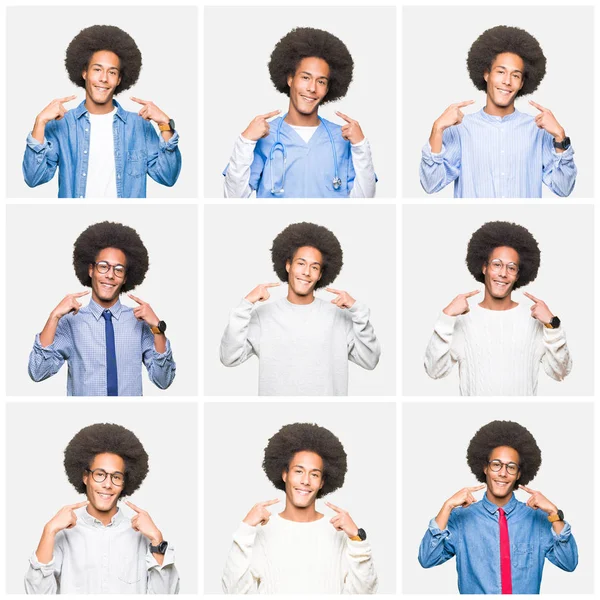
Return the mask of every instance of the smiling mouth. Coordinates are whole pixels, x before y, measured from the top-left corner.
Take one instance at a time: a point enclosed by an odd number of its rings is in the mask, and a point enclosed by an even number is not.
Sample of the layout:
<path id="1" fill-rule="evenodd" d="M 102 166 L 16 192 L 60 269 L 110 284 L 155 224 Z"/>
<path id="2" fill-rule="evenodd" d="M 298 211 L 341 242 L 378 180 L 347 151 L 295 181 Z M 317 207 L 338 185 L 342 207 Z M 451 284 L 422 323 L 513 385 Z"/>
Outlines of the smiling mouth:
<path id="1" fill-rule="evenodd" d="M 110 499 L 115 496 L 113 495 L 115 494 L 110 494 L 106 493 L 96 492 L 99 497 L 100 495 L 100 498 L 105 499 L 105 500 Z"/>
<path id="2" fill-rule="evenodd" d="M 95 89 L 100 92 L 103 93 L 107 92 L 111 88 L 106 87 L 94 86 L 94 90 Z"/>
<path id="3" fill-rule="evenodd" d="M 503 282 L 495 280 L 493 280 L 493 283 L 501 287 L 506 287 L 510 284 L 507 282 Z"/>
<path id="4" fill-rule="evenodd" d="M 306 490 L 302 489 L 294 488 L 294 491 L 299 494 L 303 496 L 308 496 L 313 491 L 309 490 Z"/>
<path id="5" fill-rule="evenodd" d="M 498 92 L 499 92 L 503 95 L 508 95 L 512 94 L 512 90 L 507 90 L 499 88 L 496 88 Z"/>
<path id="6" fill-rule="evenodd" d="M 297 281 L 301 284 L 306 285 L 310 285 L 312 282 L 308 280 L 304 280 L 299 278 L 296 278 L 296 282 Z"/>
<path id="7" fill-rule="evenodd" d="M 309 97 L 304 95 L 300 95 L 303 100 L 310 103 L 318 101 L 317 100 L 317 98 Z"/>

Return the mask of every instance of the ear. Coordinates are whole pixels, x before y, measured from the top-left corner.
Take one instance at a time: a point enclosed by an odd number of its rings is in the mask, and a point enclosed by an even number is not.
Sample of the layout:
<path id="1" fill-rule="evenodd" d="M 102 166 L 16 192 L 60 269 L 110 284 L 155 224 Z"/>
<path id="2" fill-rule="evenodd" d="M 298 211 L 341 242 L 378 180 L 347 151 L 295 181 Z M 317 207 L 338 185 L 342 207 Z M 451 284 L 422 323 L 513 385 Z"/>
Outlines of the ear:
<path id="1" fill-rule="evenodd" d="M 84 485 L 86 485 L 87 486 L 89 475 L 87 471 L 84 471 L 83 474 L 82 478 Z"/>
<path id="2" fill-rule="evenodd" d="M 284 484 L 287 480 L 287 476 L 288 472 L 285 468 L 282 472 L 282 479 L 284 482 Z"/>
<path id="3" fill-rule="evenodd" d="M 291 82 L 292 84 L 293 77 L 292 75 L 288 75 L 287 79 L 287 83 L 288 87 L 291 87 Z"/>
<path id="4" fill-rule="evenodd" d="M 485 262 L 482 266 L 482 272 L 485 276 L 487 269 L 487 265 Z"/>
<path id="5" fill-rule="evenodd" d="M 289 274 L 291 266 L 291 263 L 288 259 L 286 262 L 286 272 Z"/>
<path id="6" fill-rule="evenodd" d="M 323 487 L 325 482 L 325 478 L 323 476 L 321 484 L 319 488 L 320 491 Z"/>
<path id="7" fill-rule="evenodd" d="M 87 69 L 86 69 L 82 71 L 82 77 L 85 81 L 87 78 Z"/>
<path id="8" fill-rule="evenodd" d="M 91 279 L 93 273 L 94 267 L 94 265 L 90 263 L 88 270 L 88 275 Z"/>
<path id="9" fill-rule="evenodd" d="M 488 82 L 489 74 L 490 74 L 488 70 L 485 70 L 483 76 L 485 81 Z"/>

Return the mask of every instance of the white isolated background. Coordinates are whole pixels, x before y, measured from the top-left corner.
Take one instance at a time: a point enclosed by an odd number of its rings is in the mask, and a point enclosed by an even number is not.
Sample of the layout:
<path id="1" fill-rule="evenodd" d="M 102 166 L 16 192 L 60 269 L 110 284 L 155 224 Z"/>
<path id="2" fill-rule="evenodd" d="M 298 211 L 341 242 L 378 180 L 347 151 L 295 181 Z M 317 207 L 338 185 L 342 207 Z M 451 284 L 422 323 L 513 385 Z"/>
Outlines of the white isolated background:
<path id="1" fill-rule="evenodd" d="M 258 284 L 280 281 L 273 270 L 270 249 L 274 238 L 290 224 L 306 221 L 327 227 L 336 235 L 342 247 L 344 264 L 338 278 L 330 285 L 336 289 L 347 291 L 352 297 L 365 303 L 371 310 L 370 319 L 383 351 L 379 363 L 372 372 L 349 362 L 349 395 L 364 396 L 395 395 L 396 354 L 395 325 L 396 320 L 395 205 L 238 205 L 206 205 L 204 215 L 205 221 L 204 310 L 205 394 L 209 396 L 240 395 L 256 395 L 258 391 L 258 360 L 255 355 L 239 367 L 224 367 L 219 360 L 220 340 L 229 318 L 229 313 Z M 271 302 L 287 296 L 287 282 L 270 290 Z M 316 291 L 317 297 L 331 301 L 337 296 L 322 289 Z"/>
<path id="2" fill-rule="evenodd" d="M 181 579 L 181 593 L 197 593 L 198 545 L 196 535 L 198 524 L 198 427 L 196 403 L 152 403 L 146 402 L 82 402 L 8 403 L 6 411 L 6 465 L 5 476 L 13 492 L 6 495 L 6 520 L 5 525 L 7 589 L 9 593 L 24 593 L 23 578 L 28 566 L 28 558 L 38 545 L 44 525 L 65 505 L 83 501 L 85 497 L 77 493 L 68 480 L 63 467 L 64 450 L 74 435 L 84 427 L 97 423 L 117 423 L 135 432 L 149 456 L 149 473 L 139 489 L 131 497 L 132 503 L 148 512 L 157 526 L 176 550 L 176 563 Z M 121 510 L 130 518 L 135 513 L 120 501 Z"/>
<path id="3" fill-rule="evenodd" d="M 182 170 L 176 184 L 170 188 L 159 184 L 147 177 L 147 197 L 187 198 L 197 196 L 198 130 L 197 84 L 198 79 L 197 36 L 197 8 L 193 6 L 182 7 L 136 6 L 57 6 L 12 7 L 7 10 L 7 87 L 10 92 L 7 96 L 7 111 L 10 116 L 6 124 L 7 168 L 7 193 L 8 197 L 29 198 L 56 197 L 58 193 L 58 171 L 49 183 L 30 189 L 24 182 L 21 166 L 27 134 L 31 131 L 37 115 L 55 98 L 77 95 L 77 99 L 64 105 L 71 110 L 85 99 L 85 90 L 71 83 L 64 65 L 65 53 L 69 43 L 81 30 L 92 25 L 115 25 L 130 34 L 136 42 L 142 54 L 142 68 L 136 85 L 114 97 L 124 109 L 137 114 L 142 106 L 130 100 L 131 96 L 152 101 L 174 120 L 180 136 L 179 146 L 182 156 Z"/>
<path id="4" fill-rule="evenodd" d="M 131 205 L 37 205 L 34 214 L 31 206 L 7 205 L 7 252 L 6 273 L 10 286 L 6 299 L 9 318 L 5 324 L 7 347 L 7 392 L 9 396 L 62 396 L 66 395 L 67 365 L 63 366 L 56 375 L 42 382 L 33 382 L 27 373 L 28 359 L 36 334 L 41 331 L 50 313 L 67 294 L 92 289 L 83 287 L 76 277 L 72 263 L 73 244 L 81 232 L 94 223 L 112 221 L 133 227 L 139 234 L 149 253 L 150 266 L 143 283 L 130 292 L 151 305 L 158 317 L 168 323 L 167 336 L 170 341 L 177 370 L 175 379 L 167 390 L 161 390 L 150 381 L 145 366 L 141 365 L 144 395 L 196 395 L 198 355 L 197 326 L 197 237 L 197 207 L 192 205 L 149 205 L 142 207 Z M 133 307 L 138 305 L 123 293 L 120 297 L 122 304 Z M 91 293 L 81 299 L 84 305 L 90 301 Z"/>
<path id="5" fill-rule="evenodd" d="M 285 493 L 275 488 L 267 478 L 262 469 L 264 450 L 270 438 L 284 425 L 297 422 L 315 423 L 332 431 L 341 441 L 347 454 L 348 469 L 343 487 L 317 501 L 317 509 L 328 520 L 335 514 L 323 502 L 328 501 L 348 511 L 358 526 L 365 529 L 372 547 L 374 564 L 379 578 L 378 595 L 395 593 L 396 565 L 396 403 L 328 402 L 278 403 L 210 403 L 205 404 L 204 439 L 205 456 L 204 460 L 205 480 L 204 517 L 205 578 L 204 594 L 221 593 L 221 575 L 232 541 L 233 534 L 252 506 L 258 502 L 279 498 L 280 502 L 270 507 L 273 516 L 285 509 Z M 302 580 L 311 574 L 298 572 L 299 594 L 302 588 Z"/>
<path id="6" fill-rule="evenodd" d="M 395 197 L 396 190 L 396 8 L 392 6 L 320 6 L 309 9 L 301 6 L 284 6 L 220 7 L 208 6 L 204 13 L 204 99 L 205 197 L 223 198 L 223 171 L 229 160 L 235 140 L 255 116 L 280 109 L 284 115 L 289 105 L 289 96 L 277 92 L 270 79 L 267 65 L 275 44 L 286 34 L 296 27 L 311 27 L 329 31 L 345 43 L 354 60 L 353 80 L 345 97 L 322 107 L 319 111 L 320 116 L 339 124 L 346 123 L 334 113 L 338 110 L 358 121 L 371 146 L 375 170 L 378 176 L 377 197 Z"/>
<path id="7" fill-rule="evenodd" d="M 466 453 L 470 440 L 479 428 L 494 420 L 517 421 L 531 432 L 542 452 L 542 463 L 537 475 L 527 486 L 540 492 L 565 512 L 565 521 L 571 524 L 579 552 L 579 564 L 574 572 L 568 574 L 546 560 L 540 593 L 567 594 L 593 593 L 595 505 L 594 501 L 593 412 L 591 403 L 556 402 L 549 404 L 531 403 L 422 403 L 410 402 L 403 405 L 402 422 L 402 477 L 404 482 L 402 520 L 403 594 L 445 594 L 458 593 L 455 557 L 442 565 L 424 570 L 417 561 L 419 545 L 431 519 L 437 515 L 444 502 L 463 487 L 480 485 L 466 463 Z M 515 494 L 519 501 L 526 502 L 530 495 L 518 489 Z M 474 495 L 479 500 L 485 495 L 483 490 Z"/>
<path id="8" fill-rule="evenodd" d="M 551 110 L 572 141 L 578 171 L 577 182 L 570 198 L 589 197 L 593 195 L 594 162 L 594 96 L 593 11 L 591 6 L 519 6 L 445 6 L 427 7 L 407 6 L 403 8 L 402 46 L 403 50 L 402 77 L 404 84 L 402 125 L 403 171 L 403 196 L 408 197 L 427 197 L 419 182 L 419 168 L 422 147 L 428 140 L 433 123 L 450 104 L 473 99 L 475 103 L 463 109 L 464 114 L 475 113 L 485 105 L 485 92 L 476 89 L 468 75 L 466 60 L 471 45 L 484 30 L 499 25 L 515 26 L 530 32 L 539 42 L 547 59 L 546 74 L 536 92 L 516 100 L 516 110 L 536 116 L 540 112 L 528 103 L 529 99 Z M 454 183 L 432 197 L 453 197 Z M 543 184 L 543 197 L 557 197 Z M 562 38 L 551 24 L 556 24 L 566 37 Z"/>
<path id="9" fill-rule="evenodd" d="M 467 245 L 473 233 L 486 222 L 499 220 L 517 223 L 527 228 L 538 242 L 541 253 L 541 263 L 536 280 L 513 293 L 513 299 L 530 307 L 533 302 L 521 294 L 525 291 L 544 301 L 552 312 L 561 318 L 573 362 L 572 370 L 562 383 L 549 378 L 540 365 L 538 396 L 577 396 L 593 394 L 594 368 L 594 254 L 593 207 L 589 205 L 454 205 L 405 205 L 403 209 L 403 394 L 409 396 L 457 396 L 459 392 L 458 364 L 446 378 L 432 380 L 425 372 L 423 358 L 436 321 L 443 308 L 457 295 L 479 289 L 480 293 L 469 300 L 471 305 L 482 302 L 485 288 L 472 277 L 465 264 Z M 498 373 L 498 377 L 508 377 L 507 373 Z"/>

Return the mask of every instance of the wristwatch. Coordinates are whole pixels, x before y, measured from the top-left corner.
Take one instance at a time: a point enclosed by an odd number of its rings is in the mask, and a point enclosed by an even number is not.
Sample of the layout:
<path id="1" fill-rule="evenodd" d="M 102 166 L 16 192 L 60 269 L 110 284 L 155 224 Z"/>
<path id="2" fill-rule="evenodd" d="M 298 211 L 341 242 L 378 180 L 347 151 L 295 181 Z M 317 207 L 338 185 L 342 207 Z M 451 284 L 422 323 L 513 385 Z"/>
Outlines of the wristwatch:
<path id="1" fill-rule="evenodd" d="M 556 142 L 555 140 L 553 141 L 555 149 L 561 149 L 565 150 L 569 148 L 571 146 L 571 142 L 569 137 L 565 137 L 562 142 Z"/>
<path id="2" fill-rule="evenodd" d="M 157 334 L 164 334 L 167 328 L 167 326 L 165 322 L 160 320 L 157 326 L 152 326 L 151 328 L 151 332 L 156 335 Z"/>
<path id="3" fill-rule="evenodd" d="M 548 521 L 552 523 L 558 521 L 564 521 L 564 515 L 563 511 L 559 509 L 556 515 L 549 515 L 548 517 Z"/>
<path id="4" fill-rule="evenodd" d="M 159 124 L 158 126 L 160 131 L 175 131 L 175 123 L 173 119 L 170 119 L 168 123 L 164 124 Z"/>
<path id="5" fill-rule="evenodd" d="M 359 528 L 356 536 L 350 537 L 350 540 L 355 541 L 362 541 L 366 540 L 367 536 L 367 535 L 364 529 L 360 528 Z"/>
<path id="6" fill-rule="evenodd" d="M 552 329 L 556 329 L 560 327 L 561 322 L 559 318 L 560 317 L 554 316 L 549 323 L 543 325 L 547 328 Z"/>
<path id="7" fill-rule="evenodd" d="M 164 555 L 166 553 L 168 546 L 168 542 L 163 540 L 159 545 L 155 546 L 154 547 L 151 543 L 150 546 L 150 552 L 153 553 Z"/>

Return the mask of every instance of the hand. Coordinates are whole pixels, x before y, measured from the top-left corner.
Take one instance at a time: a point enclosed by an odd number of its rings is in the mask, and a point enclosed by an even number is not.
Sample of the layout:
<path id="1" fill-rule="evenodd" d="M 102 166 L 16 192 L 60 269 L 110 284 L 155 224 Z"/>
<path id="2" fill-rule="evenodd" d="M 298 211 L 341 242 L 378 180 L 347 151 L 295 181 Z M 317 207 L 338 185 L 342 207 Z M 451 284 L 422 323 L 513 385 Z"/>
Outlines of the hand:
<path id="1" fill-rule="evenodd" d="M 158 326 L 160 320 L 154 312 L 150 305 L 137 297 L 129 293 L 128 297 L 135 301 L 140 306 L 133 308 L 133 314 L 138 320 L 143 321 L 151 327 Z"/>
<path id="2" fill-rule="evenodd" d="M 522 292 L 525 296 L 534 302 L 531 308 L 531 316 L 539 321 L 543 324 L 549 324 L 554 316 L 549 309 L 545 303 L 527 292 Z"/>
<path id="3" fill-rule="evenodd" d="M 355 303 L 355 299 L 350 296 L 347 292 L 334 289 L 334 288 L 327 287 L 325 290 L 338 296 L 330 302 L 340 307 L 338 308 L 344 309 L 352 307 Z"/>
<path id="4" fill-rule="evenodd" d="M 63 299 L 52 312 L 51 316 L 58 320 L 69 313 L 77 314 L 83 304 L 76 300 L 90 293 L 90 290 L 67 295 Z"/>
<path id="5" fill-rule="evenodd" d="M 474 100 L 470 100 L 457 103 L 451 104 L 434 123 L 434 130 L 438 130 L 442 132 L 449 127 L 457 125 L 462 122 L 464 115 L 460 109 L 474 103 Z"/>
<path id="6" fill-rule="evenodd" d="M 271 516 L 271 514 L 266 507 L 278 503 L 280 499 L 275 499 L 255 504 L 243 520 L 243 522 L 251 526 L 255 527 L 259 524 L 263 526 L 267 524 Z"/>
<path id="7" fill-rule="evenodd" d="M 162 534 L 156 526 L 147 512 L 141 509 L 129 501 L 125 500 L 125 504 L 131 508 L 136 514 L 131 520 L 131 525 L 134 530 L 139 532 L 150 540 L 151 544 L 155 546 L 161 543 L 163 540 Z"/>
<path id="8" fill-rule="evenodd" d="M 555 505 L 542 495 L 541 492 L 533 490 L 523 485 L 519 485 L 519 489 L 520 489 L 530 494 L 530 496 L 526 504 L 531 508 L 535 510 L 540 509 L 547 513 L 548 515 L 557 513 L 558 509 Z"/>
<path id="9" fill-rule="evenodd" d="M 452 510 L 455 508 L 460 507 L 466 508 L 477 501 L 472 494 L 472 493 L 486 488 L 486 483 L 481 485 L 472 487 L 466 487 L 460 490 L 445 502 L 446 506 Z"/>
<path id="10" fill-rule="evenodd" d="M 359 124 L 357 121 L 352 119 L 339 111 L 336 111 L 335 115 L 337 115 L 345 121 L 346 121 L 346 125 L 342 126 L 341 131 L 342 137 L 346 140 L 350 141 L 352 144 L 356 144 L 362 141 L 365 137 Z"/>
<path id="11" fill-rule="evenodd" d="M 345 532 L 350 537 L 355 537 L 358 533 L 358 528 L 350 516 L 348 512 L 328 502 L 324 502 L 328 507 L 337 513 L 330 521 L 336 530 Z"/>
<path id="12" fill-rule="evenodd" d="M 277 115 L 282 111 L 277 110 L 261 115 L 259 115 L 252 120 L 246 129 L 242 132 L 242 136 L 247 140 L 256 141 L 268 135 L 270 131 L 270 126 L 267 120 Z"/>
<path id="13" fill-rule="evenodd" d="M 50 533 L 55 534 L 59 531 L 75 527 L 77 522 L 77 517 L 74 511 L 79 508 L 88 505 L 89 501 L 88 500 L 74 504 L 65 506 L 59 510 L 57 514 L 47 523 L 46 528 Z"/>
<path id="14" fill-rule="evenodd" d="M 530 100 L 529 103 L 541 112 L 535 118 L 535 122 L 538 127 L 545 130 L 553 136 L 557 142 L 562 142 L 566 136 L 564 130 L 560 125 L 550 110 Z"/>
<path id="15" fill-rule="evenodd" d="M 138 114 L 138 115 L 148 121 L 153 121 L 158 124 L 169 124 L 170 118 L 164 112 L 151 101 L 148 101 L 133 97 L 129 98 L 139 104 L 143 105 Z"/>
<path id="16" fill-rule="evenodd" d="M 465 294 L 460 294 L 454 298 L 448 306 L 443 309 L 443 313 L 449 316 L 454 317 L 468 313 L 470 310 L 467 299 L 481 292 L 479 290 L 475 290 Z"/>
<path id="17" fill-rule="evenodd" d="M 36 119 L 39 122 L 44 125 L 53 120 L 61 120 L 68 111 L 62 104 L 72 101 L 78 97 L 75 95 L 52 100 L 41 112 Z"/>
<path id="18" fill-rule="evenodd" d="M 258 301 L 263 302 L 270 298 L 270 294 L 268 290 L 270 288 L 279 286 L 281 284 L 278 282 L 276 283 L 272 283 L 260 284 L 249 293 L 245 298 L 246 299 L 253 304 Z"/>

